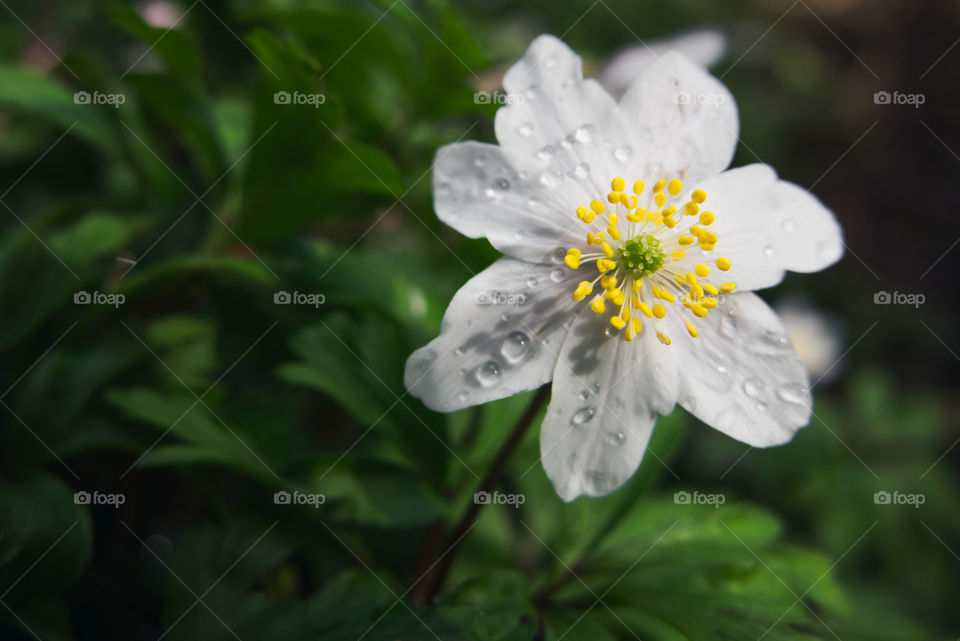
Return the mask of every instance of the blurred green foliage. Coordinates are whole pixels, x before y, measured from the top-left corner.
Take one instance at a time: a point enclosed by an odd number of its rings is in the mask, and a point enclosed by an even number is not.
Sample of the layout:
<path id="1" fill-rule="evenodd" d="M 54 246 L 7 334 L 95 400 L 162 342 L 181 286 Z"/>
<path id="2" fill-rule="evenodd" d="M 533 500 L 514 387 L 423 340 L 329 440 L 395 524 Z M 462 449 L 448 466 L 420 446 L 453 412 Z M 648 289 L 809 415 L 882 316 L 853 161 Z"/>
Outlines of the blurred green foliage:
<path id="1" fill-rule="evenodd" d="M 531 395 L 445 416 L 429 412 L 402 389 L 406 355 L 436 333 L 446 303 L 457 287 L 497 255 L 485 242 L 460 238 L 431 214 L 428 170 L 436 147 L 463 138 L 491 140 L 493 108 L 471 99 L 491 69 L 519 54 L 537 28 L 560 33 L 583 18 L 568 38 L 594 62 L 631 37 L 624 23 L 646 38 L 702 22 L 730 22 L 748 4 L 685 3 L 671 10 L 618 2 L 591 11 L 549 3 L 349 2 L 236 2 L 182 4 L 183 20 L 173 29 L 150 26 L 133 6 L 10 4 L 0 31 L 0 347 L 3 351 L 0 479 L 0 637 L 15 639 L 470 639 L 924 639 L 949 626 L 956 566 L 934 537 L 957 541 L 960 522 L 946 499 L 959 489 L 947 463 L 923 472 L 944 449 L 940 398 L 912 395 L 865 368 L 819 402 L 814 424 L 784 449 L 738 457 L 744 447 L 695 425 L 679 411 L 661 420 L 641 471 L 627 486 L 606 499 L 561 503 L 539 467 L 536 428 L 527 434 L 498 488 L 527 497 L 523 506 L 486 506 L 458 550 L 452 572 L 433 602 L 417 598 L 423 579 L 447 552 L 444 541 Z M 792 29 L 766 68 L 729 77 L 741 100 L 751 152 L 775 158 L 814 126 L 805 117 L 839 81 L 821 52 Z M 878 489 L 915 490 L 930 501 L 917 516 L 871 501 Z M 777 75 L 801 103 L 770 110 L 756 74 Z M 725 505 L 677 505 L 674 491 L 723 491 Z M 73 492 L 123 494 L 122 506 L 78 504 Z M 277 504 L 276 492 L 324 494 L 322 506 Z M 323 295 L 316 306 L 274 304 L 278 291 Z M 74 304 L 77 292 L 123 295 L 122 305 Z M 123 95 L 121 105 L 77 104 L 74 92 Z M 323 95 L 322 104 L 282 104 L 277 92 Z M 598 44 L 594 34 L 616 31 L 618 39 Z"/>

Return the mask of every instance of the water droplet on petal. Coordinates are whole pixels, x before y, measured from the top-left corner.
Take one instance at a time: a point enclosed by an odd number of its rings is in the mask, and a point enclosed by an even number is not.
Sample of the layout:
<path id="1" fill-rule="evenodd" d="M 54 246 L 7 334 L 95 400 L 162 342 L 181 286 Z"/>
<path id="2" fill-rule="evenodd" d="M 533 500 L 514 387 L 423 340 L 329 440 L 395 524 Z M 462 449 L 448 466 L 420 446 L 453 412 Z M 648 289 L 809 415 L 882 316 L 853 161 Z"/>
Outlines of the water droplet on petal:
<path id="1" fill-rule="evenodd" d="M 600 389 L 600 384 L 598 383 L 594 383 L 591 389 L 594 394 L 598 394 Z"/>
<path id="2" fill-rule="evenodd" d="M 563 270 L 559 269 L 555 269 L 550 272 L 550 279 L 554 282 L 559 282 L 563 280 L 564 274 Z"/>
<path id="3" fill-rule="evenodd" d="M 619 161 L 624 162 L 630 159 L 632 155 L 633 151 L 631 146 L 627 145 L 620 145 L 614 150 L 613 154 L 615 159 Z"/>
<path id="4" fill-rule="evenodd" d="M 758 411 L 765 412 L 767 409 L 767 404 L 761 401 L 758 401 L 755 406 Z"/>
<path id="5" fill-rule="evenodd" d="M 508 312 L 505 312 L 500 315 L 501 321 L 505 322 L 509 320 L 511 316 Z"/>
<path id="6" fill-rule="evenodd" d="M 738 415 L 738 410 L 734 407 L 728 407 L 721 412 L 716 418 L 714 422 L 714 427 L 720 430 L 725 430 L 732 427 Z"/>
<path id="7" fill-rule="evenodd" d="M 720 327 L 721 333 L 730 338 L 734 337 L 736 334 L 736 323 L 733 316 L 727 314 L 720 317 Z"/>
<path id="8" fill-rule="evenodd" d="M 512 364 L 516 363 L 522 359 L 525 354 L 529 351 L 531 342 L 529 337 L 524 333 L 519 331 L 515 331 L 510 333 L 504 341 L 501 347 L 501 353 L 507 361 Z"/>
<path id="9" fill-rule="evenodd" d="M 518 128 L 518 133 L 523 136 L 527 137 L 531 135 L 533 131 L 533 125 L 528 122 L 523 122 Z"/>
<path id="10" fill-rule="evenodd" d="M 503 178 L 495 180 L 494 185 L 496 189 L 504 191 L 510 189 L 510 184 L 508 180 Z"/>
<path id="11" fill-rule="evenodd" d="M 467 350 L 467 349 L 465 345 L 460 345 L 462 346 L 457 347 L 455 351 L 456 356 L 460 356 L 464 355 Z"/>
<path id="12" fill-rule="evenodd" d="M 559 181 L 555 175 L 548 171 L 546 171 L 540 174 L 540 180 L 541 184 L 547 187 L 553 187 L 557 185 Z"/>
<path id="13" fill-rule="evenodd" d="M 429 369 L 437 359 L 437 353 L 433 350 L 425 350 L 420 352 L 410 360 L 410 377 L 414 380 L 418 380 L 425 376 Z"/>
<path id="14" fill-rule="evenodd" d="M 480 154 L 474 160 L 474 165 L 478 168 L 483 168 L 486 164 L 486 159 L 484 155 Z"/>
<path id="15" fill-rule="evenodd" d="M 605 440 L 608 444 L 619 447 L 624 444 L 625 438 L 625 434 L 621 432 L 608 432 L 605 436 Z"/>
<path id="16" fill-rule="evenodd" d="M 796 226 L 795 221 L 791 217 L 783 221 L 783 228 L 785 232 L 790 233 L 794 231 Z"/>
<path id="17" fill-rule="evenodd" d="M 597 494 L 606 494 L 616 488 L 617 484 L 617 479 L 613 474 L 607 471 L 597 470 L 588 472 L 584 477 L 593 485 L 592 493 Z"/>
<path id="18" fill-rule="evenodd" d="M 575 130 L 574 135 L 576 140 L 581 143 L 588 143 L 592 138 L 594 130 L 593 126 L 589 124 L 583 124 Z"/>
<path id="19" fill-rule="evenodd" d="M 764 254 L 768 258 L 773 256 L 775 252 L 774 246 L 770 245 L 766 245 L 763 250 Z"/>
<path id="20" fill-rule="evenodd" d="M 761 395 L 765 386 L 764 382 L 762 379 L 755 377 L 751 377 L 744 381 L 743 386 L 744 393 L 749 397 L 755 399 L 759 398 Z"/>
<path id="21" fill-rule="evenodd" d="M 580 163 L 574 168 L 573 172 L 574 176 L 580 178 L 584 178 L 588 176 L 590 169 L 589 165 L 586 163 Z"/>
<path id="22" fill-rule="evenodd" d="M 580 400 L 586 400 L 589 396 L 589 392 L 586 390 L 582 390 L 584 391 L 581 391 L 579 395 L 578 395 Z"/>
<path id="23" fill-rule="evenodd" d="M 485 387 L 489 387 L 499 382 L 502 376 L 500 368 L 496 362 L 491 360 L 483 364 L 477 371 L 477 380 Z"/>
<path id="24" fill-rule="evenodd" d="M 533 277 L 529 277 L 526 282 L 527 286 L 531 288 L 536 287 L 538 283 L 538 279 Z"/>
<path id="25" fill-rule="evenodd" d="M 721 374 L 725 374 L 728 372 L 728 368 L 725 366 L 721 364 L 722 365 L 717 365 L 717 371 Z"/>
<path id="26" fill-rule="evenodd" d="M 555 152 L 555 148 L 551 145 L 545 145 L 537 154 L 537 159 L 544 161 L 548 161 L 553 158 Z"/>
<path id="27" fill-rule="evenodd" d="M 596 407 L 584 407 L 576 412 L 571 419 L 571 423 L 575 425 L 582 425 L 590 421 L 596 414 Z"/>
<path id="28" fill-rule="evenodd" d="M 784 401 L 796 404 L 805 404 L 807 400 L 807 389 L 800 384 L 790 383 L 782 386 L 777 389 L 777 397 Z"/>
<path id="29" fill-rule="evenodd" d="M 461 391 L 458 395 L 458 400 L 462 401 L 466 400 L 469 396 L 469 392 L 465 390 Z"/>

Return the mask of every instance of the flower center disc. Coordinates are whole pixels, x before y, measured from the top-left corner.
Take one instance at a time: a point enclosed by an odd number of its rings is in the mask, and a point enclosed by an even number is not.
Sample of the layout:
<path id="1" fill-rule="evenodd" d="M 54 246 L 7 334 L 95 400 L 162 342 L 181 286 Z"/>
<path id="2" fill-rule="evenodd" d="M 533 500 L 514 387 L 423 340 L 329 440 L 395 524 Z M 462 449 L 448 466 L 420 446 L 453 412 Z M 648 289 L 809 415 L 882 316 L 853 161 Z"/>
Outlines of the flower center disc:
<path id="1" fill-rule="evenodd" d="M 666 260 L 666 254 L 660 249 L 661 244 L 659 239 L 650 234 L 642 234 L 633 239 L 627 241 L 616 250 L 619 258 L 618 264 L 624 269 L 625 273 L 634 279 L 638 279 L 653 274 L 663 266 Z"/>
<path id="2" fill-rule="evenodd" d="M 592 279 L 580 281 L 572 295 L 575 301 L 583 301 L 590 295 L 589 308 L 598 315 L 606 315 L 610 302 L 614 314 L 609 320 L 610 325 L 629 342 L 643 331 L 643 323 L 661 321 L 667 316 L 667 305 L 693 318 L 682 320 L 690 336 L 697 339 L 699 332 L 691 320 L 703 318 L 720 303 L 717 295 L 731 293 L 737 288 L 734 282 L 713 283 L 714 269 L 721 273 L 731 269 L 731 260 L 722 256 L 712 260 L 714 267 L 687 257 L 686 252 L 699 246 L 703 256 L 711 254 L 719 241 L 718 235 L 708 228 L 716 218 L 712 212 L 700 210 L 708 196 L 701 188 L 686 193 L 681 179 L 660 179 L 647 194 L 643 180 L 635 181 L 631 195 L 626 192 L 626 180 L 617 176 L 611 183 L 611 191 L 607 196 L 609 207 L 597 199 L 576 209 L 577 218 L 589 227 L 585 246 L 569 248 L 563 260 L 567 267 L 576 271 L 582 264 L 593 263 L 599 274 Z M 656 329 L 656 337 L 662 344 L 671 345 L 671 339 L 662 331 Z M 594 293 L 597 284 L 603 291 Z"/>

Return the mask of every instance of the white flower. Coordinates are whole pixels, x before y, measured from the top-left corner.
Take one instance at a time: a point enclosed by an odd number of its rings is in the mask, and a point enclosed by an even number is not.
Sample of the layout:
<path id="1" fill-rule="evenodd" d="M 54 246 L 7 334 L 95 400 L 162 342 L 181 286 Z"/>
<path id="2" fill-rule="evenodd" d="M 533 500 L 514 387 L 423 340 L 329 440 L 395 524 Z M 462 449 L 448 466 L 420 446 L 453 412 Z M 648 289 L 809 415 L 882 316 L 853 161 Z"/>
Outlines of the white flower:
<path id="1" fill-rule="evenodd" d="M 642 71 L 665 55 L 672 51 L 680 53 L 698 65 L 711 68 L 723 55 L 727 47 L 727 38 L 721 30 L 710 28 L 701 28 L 676 34 L 660 39 L 653 39 L 625 47 L 612 56 L 600 73 L 598 78 L 604 88 L 616 98 L 621 97 Z"/>
<path id="2" fill-rule="evenodd" d="M 840 357 L 844 332 L 841 322 L 820 310 L 806 299 L 793 297 L 776 304 L 776 312 L 780 316 L 795 349 L 812 377 L 821 384 L 834 380 L 844 369 Z"/>
<path id="3" fill-rule="evenodd" d="M 495 129 L 500 146 L 468 141 L 439 149 L 434 170 L 435 205 L 439 218 L 469 237 L 484 237 L 506 255 L 465 284 L 453 299 L 443 319 L 441 335 L 409 357 L 404 378 L 409 391 L 437 411 L 452 411 L 533 389 L 553 379 L 552 398 L 540 431 L 543 468 L 563 499 L 607 494 L 625 482 L 640 464 L 658 414 L 669 414 L 677 403 L 709 425 L 756 448 L 782 444 L 808 421 L 811 409 L 808 377 L 775 313 L 751 291 L 777 284 L 787 270 L 812 273 L 833 263 L 842 255 L 841 231 L 832 214 L 801 187 L 779 180 L 771 167 L 760 163 L 726 171 L 737 143 L 738 119 L 732 95 L 718 80 L 677 53 L 666 54 L 638 77 L 618 103 L 593 80 L 583 80 L 580 58 L 555 37 L 541 35 L 503 78 L 509 100 L 496 114 Z"/>

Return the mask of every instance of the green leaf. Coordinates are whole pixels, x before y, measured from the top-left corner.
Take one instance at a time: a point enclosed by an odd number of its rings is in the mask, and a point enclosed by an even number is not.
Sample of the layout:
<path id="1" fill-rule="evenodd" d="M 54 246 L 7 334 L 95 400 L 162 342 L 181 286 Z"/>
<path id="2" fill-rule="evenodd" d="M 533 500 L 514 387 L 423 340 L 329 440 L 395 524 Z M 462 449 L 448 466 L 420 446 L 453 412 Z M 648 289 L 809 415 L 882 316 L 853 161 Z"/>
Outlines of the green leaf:
<path id="1" fill-rule="evenodd" d="M 86 508 L 75 503 L 73 490 L 56 477 L 44 471 L 36 471 L 17 481 L 0 480 L 0 592 L 9 603 L 16 604 L 57 594 L 72 586 L 90 559 L 92 544 L 91 523 Z"/>
<path id="2" fill-rule="evenodd" d="M 530 600 L 529 587 L 524 576 L 512 571 L 493 571 L 486 575 L 466 581 L 451 592 L 443 595 L 438 601 L 437 608 L 440 615 L 456 624 L 465 631 L 476 641 L 524 641 L 535 636 L 537 615 Z"/>
<path id="3" fill-rule="evenodd" d="M 13 111 L 31 118 L 39 118 L 55 124 L 65 130 L 72 128 L 71 133 L 100 149 L 116 155 L 121 149 L 116 130 L 109 124 L 103 110 L 113 108 L 75 102 L 74 93 L 51 78 L 25 68 L 0 64 L 0 108 Z"/>
<path id="4" fill-rule="evenodd" d="M 425 480 L 398 466 L 382 461 L 352 458 L 342 460 L 331 468 L 324 469 L 324 476 L 316 483 L 316 490 L 324 494 L 333 517 L 340 521 L 387 527 L 410 527 L 427 524 L 443 516 L 447 505 L 434 494 Z"/>
<path id="5" fill-rule="evenodd" d="M 195 39 L 190 33 L 181 28 L 170 28 L 154 27 L 146 23 L 140 15 L 133 11 L 114 7 L 110 12 L 113 22 L 125 32 L 135 37 L 150 48 L 150 52 L 161 59 L 169 75 L 181 77 L 199 77 L 202 72 L 202 58 Z M 140 72 L 135 65 L 130 71 Z M 147 61 L 143 60 L 139 64 L 143 64 Z"/>

